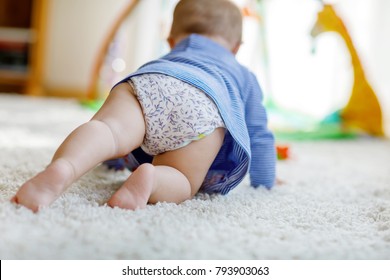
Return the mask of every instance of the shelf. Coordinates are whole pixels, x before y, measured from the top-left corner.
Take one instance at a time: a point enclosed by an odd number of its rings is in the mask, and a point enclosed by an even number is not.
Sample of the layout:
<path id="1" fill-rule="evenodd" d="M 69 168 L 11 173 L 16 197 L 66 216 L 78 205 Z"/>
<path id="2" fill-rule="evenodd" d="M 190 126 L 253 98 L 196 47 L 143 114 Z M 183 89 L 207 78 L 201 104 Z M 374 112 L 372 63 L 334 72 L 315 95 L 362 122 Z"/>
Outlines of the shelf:
<path id="1" fill-rule="evenodd" d="M 4 27 L 0 27 L 0 42 L 21 43 L 25 43 L 29 44 L 34 42 L 34 31 L 30 28 L 18 28 Z"/>
<path id="2" fill-rule="evenodd" d="M 30 76 L 28 72 L 26 71 L 14 71 L 10 70 L 0 69 L 0 92 L 7 92 L 9 93 L 13 92 L 17 93 L 21 93 L 25 92 L 29 81 Z"/>
<path id="3" fill-rule="evenodd" d="M 28 84 L 30 76 L 28 72 L 26 71 L 14 71 L 10 70 L 0 69 L 0 92 L 17 92 L 21 93 L 26 91 L 26 88 Z"/>
<path id="4" fill-rule="evenodd" d="M 26 83 L 29 77 L 29 73 L 26 71 L 16 71 L 10 70 L 0 69 L 0 84 L 17 85 Z"/>
<path id="5" fill-rule="evenodd" d="M 47 6 L 50 0 L 0 0 L 0 92 L 16 92 L 33 95 L 39 95 L 43 94 L 43 67 L 45 39 L 45 32 L 47 24 L 46 20 L 48 11 Z"/>
<path id="6" fill-rule="evenodd" d="M 0 91 L 25 91 L 28 80 L 30 77 L 28 71 L 29 59 L 28 61 L 29 52 L 32 40 L 32 33 L 30 29 L 22 28 L 10 28 L 0 27 Z"/>

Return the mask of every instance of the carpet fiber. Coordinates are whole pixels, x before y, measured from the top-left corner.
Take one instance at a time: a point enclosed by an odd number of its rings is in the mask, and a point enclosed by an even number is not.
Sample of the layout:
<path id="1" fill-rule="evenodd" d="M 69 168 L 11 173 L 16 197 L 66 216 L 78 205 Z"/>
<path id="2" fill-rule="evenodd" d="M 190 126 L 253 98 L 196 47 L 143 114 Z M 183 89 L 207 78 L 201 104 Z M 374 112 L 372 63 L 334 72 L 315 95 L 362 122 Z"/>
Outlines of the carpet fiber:
<path id="1" fill-rule="evenodd" d="M 0 259 L 390 259 L 390 141 L 366 138 L 353 140 L 305 142 L 290 142 L 291 156 L 290 160 L 278 162 L 278 177 L 286 183 L 268 191 L 262 188 L 256 190 L 249 187 L 247 178 L 237 189 L 225 196 L 200 195 L 179 205 L 166 203 L 151 205 L 143 210 L 129 211 L 107 207 L 104 203 L 128 175 L 128 171 L 114 172 L 99 166 L 77 182 L 51 206 L 35 214 L 24 208 L 13 205 L 7 201 L 24 181 L 42 169 L 48 163 L 56 148 L 70 131 L 91 117 L 92 113 L 75 102 L 55 99 L 36 99 L 13 95 L 0 94 Z"/>

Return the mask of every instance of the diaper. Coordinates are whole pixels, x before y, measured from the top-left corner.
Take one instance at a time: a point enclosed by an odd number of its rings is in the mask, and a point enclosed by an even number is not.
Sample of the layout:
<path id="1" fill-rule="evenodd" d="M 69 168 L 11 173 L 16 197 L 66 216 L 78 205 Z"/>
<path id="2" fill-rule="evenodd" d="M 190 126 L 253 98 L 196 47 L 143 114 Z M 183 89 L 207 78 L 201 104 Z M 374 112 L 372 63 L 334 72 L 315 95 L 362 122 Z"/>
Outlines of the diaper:
<path id="1" fill-rule="evenodd" d="M 134 76 L 129 79 L 129 83 L 134 89 L 137 98 L 142 108 L 146 126 L 146 132 L 144 140 L 141 147 L 145 152 L 151 155 L 155 155 L 184 147 L 193 141 L 201 139 L 210 134 L 218 127 L 226 127 L 215 104 L 204 92 L 189 84 L 175 78 L 162 74 L 153 73 Z"/>

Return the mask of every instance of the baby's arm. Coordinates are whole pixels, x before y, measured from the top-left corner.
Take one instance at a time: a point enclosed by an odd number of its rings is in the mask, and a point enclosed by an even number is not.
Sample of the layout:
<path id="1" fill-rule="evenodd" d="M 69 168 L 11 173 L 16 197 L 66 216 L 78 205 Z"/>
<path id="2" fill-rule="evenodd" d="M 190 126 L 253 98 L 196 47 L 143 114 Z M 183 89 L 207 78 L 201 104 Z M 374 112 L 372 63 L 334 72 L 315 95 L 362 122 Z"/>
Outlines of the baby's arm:
<path id="1" fill-rule="evenodd" d="M 255 187 L 262 185 L 270 189 L 275 184 L 276 162 L 275 140 L 273 134 L 268 128 L 268 121 L 265 108 L 262 103 L 262 92 L 255 76 L 252 74 L 248 82 L 245 104 L 246 118 L 250 140 L 252 157 L 250 171 L 250 175 L 251 185 Z"/>

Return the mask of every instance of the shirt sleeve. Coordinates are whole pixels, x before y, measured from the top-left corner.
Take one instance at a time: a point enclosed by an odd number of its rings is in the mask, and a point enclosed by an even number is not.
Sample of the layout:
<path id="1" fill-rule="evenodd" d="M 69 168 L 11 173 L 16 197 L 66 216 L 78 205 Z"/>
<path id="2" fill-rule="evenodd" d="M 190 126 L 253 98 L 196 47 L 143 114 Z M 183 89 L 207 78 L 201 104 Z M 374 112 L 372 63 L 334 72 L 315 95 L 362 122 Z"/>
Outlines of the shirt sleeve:
<path id="1" fill-rule="evenodd" d="M 251 161 L 249 173 L 251 185 L 254 187 L 265 186 L 266 188 L 270 188 L 275 184 L 276 162 L 276 155 L 275 142 L 273 134 L 268 128 L 268 122 L 266 110 L 262 103 L 263 101 L 263 94 L 257 79 L 253 73 L 250 73 L 246 90 L 243 94 L 245 97 L 244 101 L 247 127 L 250 138 L 251 156 Z"/>

